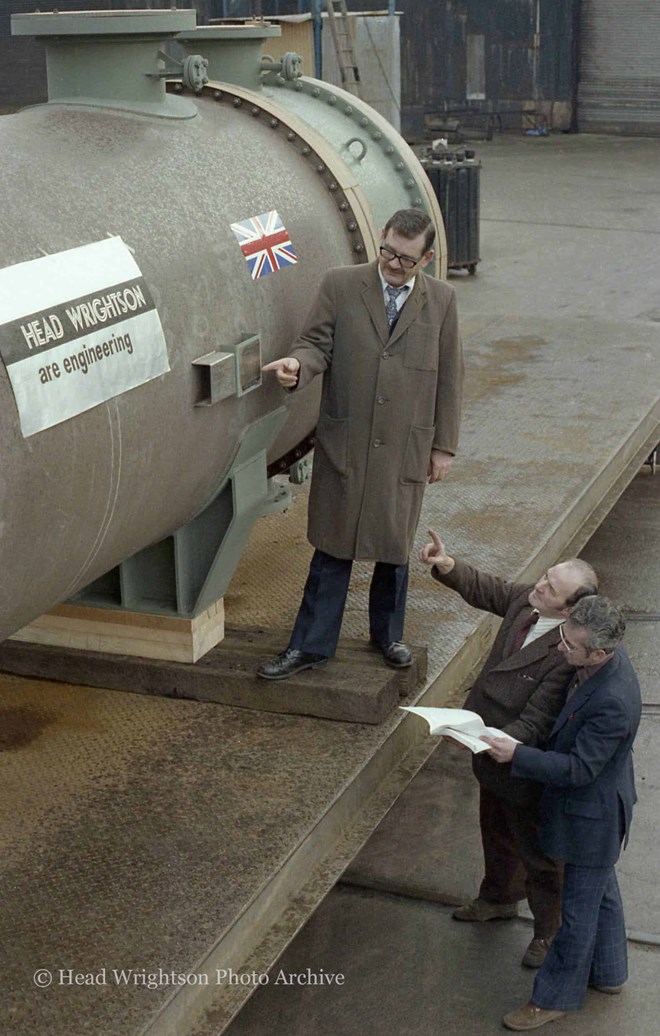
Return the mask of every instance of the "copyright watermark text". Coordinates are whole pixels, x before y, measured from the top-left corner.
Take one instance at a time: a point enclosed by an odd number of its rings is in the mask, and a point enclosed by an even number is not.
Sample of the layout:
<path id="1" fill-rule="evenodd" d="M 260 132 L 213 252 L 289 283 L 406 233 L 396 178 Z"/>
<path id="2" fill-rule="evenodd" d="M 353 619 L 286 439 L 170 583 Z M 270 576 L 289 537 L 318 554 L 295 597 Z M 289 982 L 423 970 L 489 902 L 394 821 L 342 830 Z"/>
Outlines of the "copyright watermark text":
<path id="1" fill-rule="evenodd" d="M 315 970 L 309 968 L 299 972 L 288 972 L 282 969 L 275 973 L 251 971 L 242 972 L 231 969 L 217 969 L 211 972 L 186 972 L 168 971 L 161 968 L 149 969 L 112 969 L 103 967 L 92 971 L 79 971 L 71 968 L 39 969 L 33 974 L 33 983 L 42 990 L 52 986 L 69 987 L 137 986 L 153 989 L 182 986 L 234 986 L 255 987 L 259 985 L 298 986 L 344 986 L 345 974 L 327 972 L 322 968 Z"/>

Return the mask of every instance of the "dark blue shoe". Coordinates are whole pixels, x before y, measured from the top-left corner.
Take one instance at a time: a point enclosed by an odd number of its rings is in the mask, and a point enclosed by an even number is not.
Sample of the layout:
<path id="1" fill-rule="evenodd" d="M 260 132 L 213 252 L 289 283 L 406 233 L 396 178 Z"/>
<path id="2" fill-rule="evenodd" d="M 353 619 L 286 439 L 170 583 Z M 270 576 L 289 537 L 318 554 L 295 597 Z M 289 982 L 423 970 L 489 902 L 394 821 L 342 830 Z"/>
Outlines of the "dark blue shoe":
<path id="1" fill-rule="evenodd" d="M 372 640 L 372 643 L 382 654 L 386 663 L 391 667 L 396 668 L 405 668 L 411 666 L 413 661 L 411 653 L 408 647 L 402 642 L 378 643 Z"/>

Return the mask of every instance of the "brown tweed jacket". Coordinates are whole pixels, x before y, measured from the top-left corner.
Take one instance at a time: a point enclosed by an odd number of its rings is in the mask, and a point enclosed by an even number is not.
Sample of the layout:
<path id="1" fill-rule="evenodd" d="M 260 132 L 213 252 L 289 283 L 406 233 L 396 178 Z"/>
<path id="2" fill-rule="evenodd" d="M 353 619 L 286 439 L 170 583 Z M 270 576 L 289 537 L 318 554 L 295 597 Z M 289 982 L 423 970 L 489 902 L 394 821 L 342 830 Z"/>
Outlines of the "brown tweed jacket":
<path id="1" fill-rule="evenodd" d="M 372 560 L 399 565 L 407 562 L 416 531 L 432 448 L 456 453 L 462 396 L 463 364 L 454 287 L 420 272 L 390 336 L 377 262 L 328 270 L 303 330 L 289 352 L 301 362 L 298 390 L 302 390 L 318 373 L 324 376 L 308 510 L 308 537 L 312 545 L 337 558 Z M 433 485 L 428 492 L 438 492 L 441 487 Z"/>
<path id="2" fill-rule="evenodd" d="M 503 620 L 488 657 L 465 701 L 465 707 L 479 714 L 487 725 L 498 727 L 528 746 L 542 747 L 565 701 L 568 686 L 575 672 L 558 650 L 559 634 L 557 626 L 519 651 L 513 650 L 519 630 L 529 621 L 532 609 L 527 600 L 531 585 L 512 583 L 481 571 L 457 558 L 455 567 L 448 575 L 441 575 L 436 568 L 431 569 L 434 577 L 444 585 L 455 590 L 472 606 L 501 616 Z M 484 752 L 473 757 L 473 769 L 480 782 L 499 794 L 527 796 L 529 782 L 510 777 L 510 766 L 497 763 Z"/>

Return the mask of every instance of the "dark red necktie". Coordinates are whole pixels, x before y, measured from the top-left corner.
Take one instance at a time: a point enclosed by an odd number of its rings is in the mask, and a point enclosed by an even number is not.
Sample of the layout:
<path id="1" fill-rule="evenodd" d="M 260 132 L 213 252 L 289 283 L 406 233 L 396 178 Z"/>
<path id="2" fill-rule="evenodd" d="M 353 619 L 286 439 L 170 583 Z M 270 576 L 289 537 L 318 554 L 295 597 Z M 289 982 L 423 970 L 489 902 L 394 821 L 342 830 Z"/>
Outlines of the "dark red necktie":
<path id="1" fill-rule="evenodd" d="M 539 618 L 539 611 L 533 610 L 529 619 L 519 630 L 514 643 L 512 653 L 519 651 L 522 647 L 527 635 L 529 631 L 537 622 Z"/>

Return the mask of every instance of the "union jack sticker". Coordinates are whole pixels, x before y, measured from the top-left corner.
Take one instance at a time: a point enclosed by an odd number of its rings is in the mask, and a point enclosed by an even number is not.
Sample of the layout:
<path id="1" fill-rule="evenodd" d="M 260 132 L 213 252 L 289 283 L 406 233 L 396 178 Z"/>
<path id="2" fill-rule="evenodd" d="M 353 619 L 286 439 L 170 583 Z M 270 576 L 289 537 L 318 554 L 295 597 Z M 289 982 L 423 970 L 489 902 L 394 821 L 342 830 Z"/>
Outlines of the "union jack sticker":
<path id="1" fill-rule="evenodd" d="M 231 229 L 238 242 L 245 257 L 253 280 L 297 263 L 297 257 L 293 249 L 289 235 L 276 210 L 268 212 L 231 224 Z"/>

